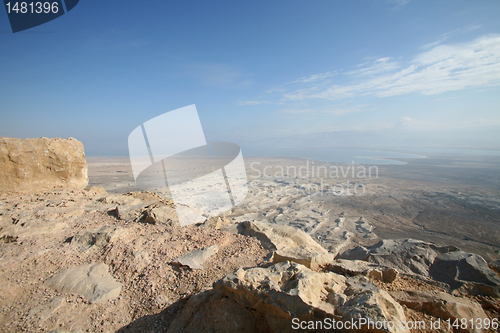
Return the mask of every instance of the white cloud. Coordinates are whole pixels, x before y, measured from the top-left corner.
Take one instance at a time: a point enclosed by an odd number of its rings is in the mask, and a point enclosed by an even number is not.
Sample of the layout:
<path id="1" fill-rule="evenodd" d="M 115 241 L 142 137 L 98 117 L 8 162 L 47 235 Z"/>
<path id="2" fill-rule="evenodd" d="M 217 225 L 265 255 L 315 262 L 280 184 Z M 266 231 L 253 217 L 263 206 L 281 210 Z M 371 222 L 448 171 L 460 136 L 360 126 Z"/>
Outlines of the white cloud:
<path id="1" fill-rule="evenodd" d="M 441 44 L 446 40 L 452 36 L 458 34 L 469 32 L 480 28 L 482 26 L 480 25 L 475 25 L 473 26 L 469 26 L 462 28 L 456 29 L 442 34 L 436 41 L 426 44 L 421 48 L 424 49 L 429 49 L 436 46 Z"/>
<path id="2" fill-rule="evenodd" d="M 334 100 L 365 95 L 371 95 L 382 97 L 418 93 L 429 95 L 469 88 L 500 85 L 500 35 L 488 35 L 466 43 L 450 45 L 440 45 L 417 55 L 407 64 L 403 66 L 387 58 L 378 59 L 368 66 L 363 66 L 357 70 L 346 73 L 350 82 L 346 84 L 329 84 L 326 88 L 317 83 L 314 87 L 308 87 L 285 94 L 284 98 L 290 100 L 319 99 Z"/>
<path id="3" fill-rule="evenodd" d="M 289 83 L 310 83 L 320 81 L 333 76 L 337 75 L 337 73 L 335 72 L 324 72 L 326 73 L 322 73 L 308 76 L 309 77 L 303 77 L 298 79 L 291 82 Z"/>
<path id="4" fill-rule="evenodd" d="M 389 57 L 380 58 L 375 60 L 370 66 L 365 67 L 366 63 L 365 63 L 360 66 L 356 66 L 361 68 L 345 73 L 345 74 L 357 76 L 367 76 L 396 70 L 401 66 L 397 62 L 390 60 L 393 59 Z"/>

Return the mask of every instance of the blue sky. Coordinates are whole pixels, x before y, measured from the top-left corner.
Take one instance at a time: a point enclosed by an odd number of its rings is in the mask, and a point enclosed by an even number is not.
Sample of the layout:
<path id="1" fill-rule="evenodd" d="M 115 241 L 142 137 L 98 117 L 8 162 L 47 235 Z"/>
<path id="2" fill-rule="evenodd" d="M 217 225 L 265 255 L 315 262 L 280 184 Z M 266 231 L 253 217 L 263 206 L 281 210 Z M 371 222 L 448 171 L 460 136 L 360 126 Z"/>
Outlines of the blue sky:
<path id="1" fill-rule="evenodd" d="M 5 10 L 0 11 L 0 136 L 19 137 L 75 137 L 85 144 L 87 155 L 127 155 L 127 137 L 132 130 L 142 123 L 165 112 L 196 103 L 207 140 L 235 142 L 257 154 L 260 148 L 270 145 L 285 145 L 389 147 L 406 146 L 452 146 L 500 149 L 500 1 L 289 1 L 100 1 L 82 0 L 72 11 L 51 22 L 16 34 L 11 33 Z"/>

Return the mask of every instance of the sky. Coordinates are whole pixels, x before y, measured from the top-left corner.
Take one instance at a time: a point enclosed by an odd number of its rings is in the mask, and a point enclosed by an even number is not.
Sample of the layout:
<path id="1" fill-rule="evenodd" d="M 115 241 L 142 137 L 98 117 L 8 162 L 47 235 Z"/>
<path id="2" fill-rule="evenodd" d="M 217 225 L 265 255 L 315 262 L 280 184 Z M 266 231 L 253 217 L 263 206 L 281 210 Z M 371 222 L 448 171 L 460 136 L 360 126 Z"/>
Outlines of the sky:
<path id="1" fill-rule="evenodd" d="M 456 147 L 476 149 L 500 149 L 500 0 L 471 1 L 381 0 L 351 1 L 273 1 L 104 1 L 82 0 L 72 11 L 50 22 L 22 32 L 12 33 L 5 10 L 0 9 L 0 137 L 73 137 L 83 142 L 87 156 L 128 156 L 127 137 L 137 126 L 161 114 L 192 104 L 196 105 L 207 141 L 234 142 L 256 155 L 270 147 Z"/>

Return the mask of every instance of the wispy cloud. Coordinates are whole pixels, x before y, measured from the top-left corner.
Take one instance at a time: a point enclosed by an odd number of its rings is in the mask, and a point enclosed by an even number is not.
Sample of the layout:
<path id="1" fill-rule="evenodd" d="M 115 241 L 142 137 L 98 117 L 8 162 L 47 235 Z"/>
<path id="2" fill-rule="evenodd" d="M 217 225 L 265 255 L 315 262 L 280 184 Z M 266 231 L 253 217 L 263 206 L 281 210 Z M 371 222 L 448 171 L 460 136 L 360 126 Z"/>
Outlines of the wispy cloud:
<path id="1" fill-rule="evenodd" d="M 326 86 L 321 85 L 321 80 L 317 80 L 313 85 L 304 83 L 305 87 L 299 88 L 292 92 L 283 95 L 286 100 L 322 99 L 327 100 L 335 100 L 366 95 L 381 97 L 418 93 L 429 95 L 469 88 L 500 85 L 500 35 L 487 35 L 466 43 L 449 45 L 438 45 L 427 51 L 417 55 L 410 61 L 404 64 L 394 61 L 390 58 L 380 58 L 369 64 L 364 65 L 352 71 L 344 73 L 342 77 L 347 83 L 334 82 Z"/>
<path id="2" fill-rule="evenodd" d="M 441 44 L 454 35 L 469 32 L 478 29 L 482 26 L 480 25 L 475 25 L 473 26 L 468 26 L 463 28 L 459 28 L 445 33 L 440 36 L 439 37 L 436 41 L 426 44 L 422 46 L 422 49 L 429 49 L 436 46 Z"/>
<path id="3" fill-rule="evenodd" d="M 334 76 L 338 74 L 335 72 L 327 72 L 323 73 L 312 75 L 305 77 L 300 78 L 289 83 L 311 83 L 315 82 L 322 81 L 327 78 L 333 77 Z"/>
<path id="4" fill-rule="evenodd" d="M 400 68 L 400 65 L 390 57 L 381 58 L 377 59 L 371 64 L 366 63 L 356 66 L 358 68 L 354 70 L 344 73 L 348 75 L 361 76 L 366 76 L 378 74 L 385 72 L 389 72 Z"/>

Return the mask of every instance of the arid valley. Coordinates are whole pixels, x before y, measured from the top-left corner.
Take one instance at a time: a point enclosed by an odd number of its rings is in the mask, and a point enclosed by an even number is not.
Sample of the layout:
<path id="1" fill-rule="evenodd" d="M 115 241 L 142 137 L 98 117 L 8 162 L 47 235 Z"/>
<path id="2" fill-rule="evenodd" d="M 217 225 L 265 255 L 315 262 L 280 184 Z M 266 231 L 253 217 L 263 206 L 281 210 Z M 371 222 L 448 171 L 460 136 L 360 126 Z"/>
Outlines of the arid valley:
<path id="1" fill-rule="evenodd" d="M 82 144 L 74 139 L 18 139 L 2 138 L 0 159 L 3 169 L 0 180 L 4 190 L 0 195 L 0 326 L 4 332 L 41 332 L 64 333 L 99 332 L 225 332 L 496 332 L 500 310 L 500 230 L 499 157 L 439 156 L 408 160 L 402 165 L 335 164 L 297 158 L 267 157 L 245 157 L 249 195 L 239 204 L 222 214 L 192 225 L 182 227 L 167 188 L 145 190 L 136 186 L 128 158 L 85 157 Z M 202 171 L 188 165 L 196 175 Z"/>
<path id="2" fill-rule="evenodd" d="M 325 246 L 338 246 L 344 244 L 340 235 L 347 230 L 354 244 L 370 245 L 381 239 L 400 238 L 413 238 L 445 245 L 454 245 L 468 251 L 480 254 L 490 261 L 500 260 L 500 156 L 445 155 L 430 154 L 427 158 L 404 160 L 405 165 L 334 164 L 295 158 L 259 157 L 245 158 L 250 192 L 243 204 L 225 215 L 234 222 L 249 220 L 264 220 L 275 223 L 291 225 L 312 235 Z M 90 184 L 102 186 L 110 193 L 124 193 L 136 190 L 128 158 L 97 158 L 88 157 Z M 342 221 L 343 227 L 339 228 L 338 219 Z"/>

